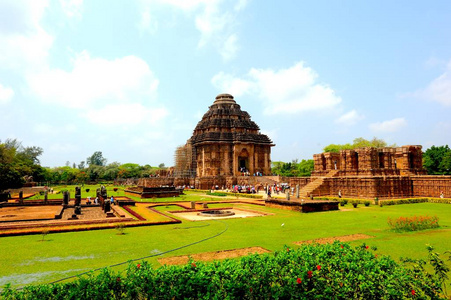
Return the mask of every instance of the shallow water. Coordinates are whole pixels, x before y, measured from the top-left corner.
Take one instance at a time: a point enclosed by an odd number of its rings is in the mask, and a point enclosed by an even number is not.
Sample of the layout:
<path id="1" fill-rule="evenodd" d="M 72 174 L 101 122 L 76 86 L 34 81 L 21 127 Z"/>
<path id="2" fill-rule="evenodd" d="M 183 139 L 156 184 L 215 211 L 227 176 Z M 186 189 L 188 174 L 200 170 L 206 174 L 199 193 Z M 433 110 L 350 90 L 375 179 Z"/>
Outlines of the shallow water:
<path id="1" fill-rule="evenodd" d="M 97 256 L 90 254 L 92 255 L 80 256 L 73 256 L 59 257 L 61 256 L 54 257 L 36 258 L 32 260 L 25 261 L 19 265 L 24 266 L 31 265 L 36 263 L 47 262 L 60 262 L 76 260 L 95 259 L 96 257 Z"/>

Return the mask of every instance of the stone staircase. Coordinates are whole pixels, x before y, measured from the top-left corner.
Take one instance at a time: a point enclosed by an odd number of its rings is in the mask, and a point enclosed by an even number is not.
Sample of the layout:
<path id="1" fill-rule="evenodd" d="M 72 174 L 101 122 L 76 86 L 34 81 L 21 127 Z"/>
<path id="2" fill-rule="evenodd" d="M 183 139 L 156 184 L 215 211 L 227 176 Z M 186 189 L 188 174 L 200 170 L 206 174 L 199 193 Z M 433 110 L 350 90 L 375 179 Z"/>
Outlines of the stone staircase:
<path id="1" fill-rule="evenodd" d="M 302 198 L 306 198 L 310 196 L 316 189 L 320 188 L 326 178 L 330 178 L 336 176 L 334 175 L 338 174 L 339 170 L 331 170 L 329 173 L 324 176 L 319 177 L 309 183 L 299 190 L 299 197 Z"/>

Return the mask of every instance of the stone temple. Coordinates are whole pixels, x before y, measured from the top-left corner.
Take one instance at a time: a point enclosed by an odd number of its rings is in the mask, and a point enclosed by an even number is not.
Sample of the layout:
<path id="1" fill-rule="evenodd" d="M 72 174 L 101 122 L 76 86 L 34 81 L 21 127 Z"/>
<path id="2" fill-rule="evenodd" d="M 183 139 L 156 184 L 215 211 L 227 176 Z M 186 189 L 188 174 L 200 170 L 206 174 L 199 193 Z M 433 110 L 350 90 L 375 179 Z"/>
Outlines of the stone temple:
<path id="1" fill-rule="evenodd" d="M 271 176 L 271 149 L 274 145 L 268 136 L 260 133 L 260 129 L 247 112 L 242 110 L 231 94 L 219 94 L 194 129 L 191 137 L 184 145 L 177 148 L 175 152 L 175 166 L 159 178 L 143 178 L 138 182 L 139 186 L 149 187 L 172 186 L 189 186 L 201 189 L 209 189 L 213 186 L 230 188 L 234 185 L 251 185 L 258 189 L 265 186 L 284 183 L 297 188 L 300 198 L 304 198 L 342 194 L 347 197 L 372 198 L 438 197 L 443 192 L 447 198 L 451 193 L 451 176 L 428 176 L 422 164 L 422 147 L 417 145 L 377 148 L 368 147 L 350 150 L 343 150 L 338 153 L 323 153 L 314 155 L 314 170 L 310 177 L 289 177 Z"/>
<path id="2" fill-rule="evenodd" d="M 209 188 L 213 185 L 226 186 L 237 184 L 237 177 L 248 175 L 271 175 L 271 149 L 274 145 L 267 135 L 260 133 L 260 129 L 247 112 L 242 110 L 231 94 L 219 94 L 195 128 L 191 137 L 184 146 L 179 147 L 176 151 L 174 176 L 177 178 L 196 177 L 196 186 Z"/>

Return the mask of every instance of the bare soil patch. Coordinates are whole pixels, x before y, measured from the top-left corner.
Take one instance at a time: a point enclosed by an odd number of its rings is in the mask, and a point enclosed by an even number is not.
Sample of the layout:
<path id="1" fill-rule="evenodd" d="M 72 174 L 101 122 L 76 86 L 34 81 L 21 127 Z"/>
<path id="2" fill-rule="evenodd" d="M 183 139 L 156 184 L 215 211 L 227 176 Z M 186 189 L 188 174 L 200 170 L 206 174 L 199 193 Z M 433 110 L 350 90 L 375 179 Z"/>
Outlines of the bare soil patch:
<path id="1" fill-rule="evenodd" d="M 335 241 L 346 242 L 364 239 L 374 238 L 374 236 L 372 236 L 364 234 L 352 234 L 354 235 L 349 235 L 334 237 L 322 238 L 318 239 L 310 240 L 296 242 L 293 244 L 299 245 L 306 244 L 310 244 L 314 243 L 323 244 L 333 243 Z"/>
<path id="2" fill-rule="evenodd" d="M 2 207 L 0 210 L 0 222 L 6 222 L 26 220 L 35 220 L 44 219 L 42 220 L 50 219 L 54 219 L 54 217 L 60 207 L 52 206 L 19 206 L 15 207 Z"/>
<path id="3" fill-rule="evenodd" d="M 163 265 L 180 265 L 188 263 L 189 259 L 191 258 L 195 261 L 207 261 L 220 260 L 239 257 L 257 253 L 258 254 L 266 253 L 270 252 L 270 251 L 261 247 L 250 247 L 248 248 L 238 249 L 218 251 L 214 252 L 208 252 L 196 254 L 171 257 L 163 258 L 158 259 L 158 262 Z"/>

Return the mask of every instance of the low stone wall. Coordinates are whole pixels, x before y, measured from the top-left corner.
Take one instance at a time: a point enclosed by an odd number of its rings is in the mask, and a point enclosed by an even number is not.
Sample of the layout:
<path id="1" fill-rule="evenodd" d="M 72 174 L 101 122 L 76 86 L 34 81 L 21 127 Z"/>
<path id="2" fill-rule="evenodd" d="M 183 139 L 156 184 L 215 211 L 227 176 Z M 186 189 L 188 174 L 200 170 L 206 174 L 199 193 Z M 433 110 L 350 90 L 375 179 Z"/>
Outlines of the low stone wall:
<path id="1" fill-rule="evenodd" d="M 341 191 L 341 196 L 346 197 L 367 198 L 374 199 L 375 197 L 384 198 L 395 198 L 412 197 L 412 182 L 409 176 L 381 176 L 379 177 L 335 177 L 326 179 L 318 195 L 313 196 L 336 195 Z"/>
<path id="2" fill-rule="evenodd" d="M 149 187 L 154 187 L 169 186 L 173 186 L 174 184 L 174 178 L 172 177 L 153 177 L 151 178 L 140 178 L 138 181 L 138 186 Z"/>
<path id="3" fill-rule="evenodd" d="M 451 176 L 440 176 L 431 175 L 427 176 L 411 176 L 413 194 L 411 195 L 418 197 L 440 197 L 440 193 L 443 192 L 445 198 L 451 198 Z"/>
<path id="4" fill-rule="evenodd" d="M 312 181 L 310 177 L 284 177 L 283 180 L 288 183 L 289 183 L 290 187 L 296 187 L 296 185 L 299 185 L 299 188 L 301 188 L 305 186 Z"/>
<path id="5" fill-rule="evenodd" d="M 294 201 L 275 199 L 269 199 L 265 201 L 265 206 L 281 209 L 296 211 L 307 213 L 310 212 L 318 212 L 334 210 L 339 210 L 338 206 L 339 202 L 337 201 Z"/>

